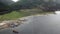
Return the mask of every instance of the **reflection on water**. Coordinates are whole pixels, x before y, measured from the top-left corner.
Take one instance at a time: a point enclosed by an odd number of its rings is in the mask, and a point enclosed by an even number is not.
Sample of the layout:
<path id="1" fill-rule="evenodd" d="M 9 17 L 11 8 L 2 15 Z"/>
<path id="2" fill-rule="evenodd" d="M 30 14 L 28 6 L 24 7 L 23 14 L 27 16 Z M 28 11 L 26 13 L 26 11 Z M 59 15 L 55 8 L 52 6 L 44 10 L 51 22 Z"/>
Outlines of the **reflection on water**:
<path id="1" fill-rule="evenodd" d="M 55 11 L 56 14 L 60 14 L 60 11 Z"/>

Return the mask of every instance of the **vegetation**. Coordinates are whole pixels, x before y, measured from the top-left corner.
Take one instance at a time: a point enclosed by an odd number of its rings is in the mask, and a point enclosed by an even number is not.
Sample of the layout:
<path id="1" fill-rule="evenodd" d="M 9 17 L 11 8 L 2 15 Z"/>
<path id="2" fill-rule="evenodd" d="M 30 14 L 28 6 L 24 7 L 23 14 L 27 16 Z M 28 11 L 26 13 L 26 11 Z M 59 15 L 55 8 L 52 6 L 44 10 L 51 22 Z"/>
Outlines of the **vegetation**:
<path id="1" fill-rule="evenodd" d="M 32 9 L 32 8 L 38 8 L 45 11 L 53 11 L 56 10 L 56 8 L 58 9 L 57 6 L 54 5 L 55 3 L 51 0 L 47 2 L 44 1 L 44 0 L 22 0 L 12 4 L 14 4 L 8 5 L 8 4 L 5 4 L 3 2 L 0 2 L 0 6 L 1 8 L 0 8 L 0 12 L 7 11 L 9 12 L 9 11 L 20 10 L 20 9 Z M 58 4 L 57 4 L 58 5 Z M 56 8 L 55 8 L 56 7 Z M 2 10 L 1 9 L 2 9 Z"/>
<path id="2" fill-rule="evenodd" d="M 9 6 L 4 4 L 5 3 L 0 2 L 0 12 L 4 11 L 9 9 Z"/>
<path id="3" fill-rule="evenodd" d="M 7 20 L 13 20 L 19 18 L 26 16 L 38 14 L 43 14 L 50 13 L 54 13 L 52 12 L 44 12 L 38 9 L 25 9 L 23 10 L 24 9 L 17 11 L 13 11 L 10 13 L 2 15 L 0 15 L 0 21 Z"/>
<path id="4" fill-rule="evenodd" d="M 47 2 L 45 2 L 44 0 L 22 0 L 15 3 L 13 3 L 9 5 L 8 4 L 5 4 L 4 3 L 0 1 L 0 20 L 10 20 L 10 19 L 16 19 L 24 16 L 29 16 L 29 15 L 40 14 L 44 13 L 45 14 L 45 13 L 51 13 L 52 11 L 55 11 L 55 10 L 60 9 L 60 8 L 57 7 L 60 7 L 60 5 L 58 3 L 57 6 L 56 5 L 54 5 L 55 3 L 51 0 Z M 35 8 L 37 8 L 35 9 Z M 59 5 L 59 6 L 58 5 Z M 57 8 L 57 9 L 56 9 Z M 3 14 L 3 15 L 2 15 Z"/>

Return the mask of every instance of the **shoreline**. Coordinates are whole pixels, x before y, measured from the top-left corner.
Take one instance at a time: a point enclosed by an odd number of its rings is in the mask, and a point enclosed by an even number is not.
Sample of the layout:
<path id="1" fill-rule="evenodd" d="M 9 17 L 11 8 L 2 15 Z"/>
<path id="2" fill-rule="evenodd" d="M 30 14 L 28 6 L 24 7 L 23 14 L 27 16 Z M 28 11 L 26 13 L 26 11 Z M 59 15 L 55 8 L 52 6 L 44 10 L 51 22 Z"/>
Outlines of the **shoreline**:
<path id="1" fill-rule="evenodd" d="M 55 15 L 55 14 L 46 14 L 46 15 L 39 15 L 38 13 L 37 15 L 26 16 L 26 17 L 19 18 L 17 20 L 6 20 L 1 22 L 0 27 L 2 27 L 4 30 L 5 28 L 12 28 L 10 26 L 7 25 L 10 24 L 14 23 L 14 24 L 17 24 L 18 26 L 25 23 L 24 22 L 28 21 L 28 19 L 29 17 L 34 17 L 34 16 L 50 16 L 50 15 Z M 5 27 L 3 27 L 4 25 Z M 19 22 L 19 23 L 16 23 Z M 7 24 L 7 23 L 9 23 Z M 20 24 L 18 25 L 18 24 Z"/>

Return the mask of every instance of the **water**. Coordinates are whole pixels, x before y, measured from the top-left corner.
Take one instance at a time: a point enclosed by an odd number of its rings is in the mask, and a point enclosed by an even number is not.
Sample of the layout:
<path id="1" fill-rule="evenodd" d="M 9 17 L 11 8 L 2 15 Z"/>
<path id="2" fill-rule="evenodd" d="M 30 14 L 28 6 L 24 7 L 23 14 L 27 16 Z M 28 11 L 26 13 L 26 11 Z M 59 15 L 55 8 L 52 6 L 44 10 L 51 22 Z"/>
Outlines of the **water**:
<path id="1" fill-rule="evenodd" d="M 60 14 L 60 11 L 55 11 L 56 14 Z"/>
<path id="2" fill-rule="evenodd" d="M 30 17 L 28 18 L 28 22 L 27 22 L 24 24 L 20 25 L 20 26 L 15 28 L 17 32 L 18 30 L 19 34 L 60 34 L 60 15 L 49 15 L 47 16 L 36 16 Z M 0 34 L 14 34 L 11 29 L 6 29 L 1 31 L 0 30 Z"/>

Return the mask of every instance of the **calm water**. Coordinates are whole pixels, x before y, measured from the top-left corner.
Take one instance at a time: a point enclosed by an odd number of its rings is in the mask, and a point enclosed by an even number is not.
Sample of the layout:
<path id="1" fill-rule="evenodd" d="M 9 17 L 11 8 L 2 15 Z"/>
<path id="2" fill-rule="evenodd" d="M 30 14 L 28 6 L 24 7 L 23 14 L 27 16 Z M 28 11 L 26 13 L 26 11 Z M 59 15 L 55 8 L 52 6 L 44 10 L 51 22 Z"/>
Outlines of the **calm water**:
<path id="1" fill-rule="evenodd" d="M 22 25 L 16 28 L 15 28 L 19 33 L 20 34 L 60 34 L 60 15 L 58 15 L 60 14 L 56 15 L 44 16 L 37 16 L 29 17 L 28 22 L 25 23 L 27 24 L 22 24 Z M 6 29 L 1 31 L 0 30 L 0 34 L 14 34 L 11 29 Z"/>

